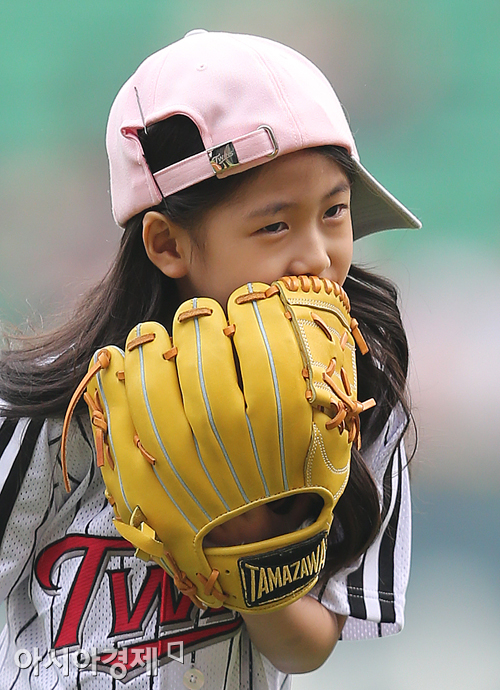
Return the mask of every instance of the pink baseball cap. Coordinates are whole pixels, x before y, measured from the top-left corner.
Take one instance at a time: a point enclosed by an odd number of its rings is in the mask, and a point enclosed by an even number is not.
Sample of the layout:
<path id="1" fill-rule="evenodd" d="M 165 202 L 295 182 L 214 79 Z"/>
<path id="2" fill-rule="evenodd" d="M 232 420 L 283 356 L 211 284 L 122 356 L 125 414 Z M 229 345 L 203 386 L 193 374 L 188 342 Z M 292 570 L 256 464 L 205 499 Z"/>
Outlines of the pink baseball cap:
<path id="1" fill-rule="evenodd" d="M 301 54 L 279 43 L 256 36 L 194 30 L 178 41 L 149 56 L 120 90 L 110 110 L 106 139 L 109 160 L 112 207 L 115 220 L 122 227 L 137 213 L 160 203 L 162 198 L 216 175 L 221 178 L 270 161 L 275 158 L 301 149 L 326 145 L 343 146 L 350 154 L 356 171 L 352 189 L 351 209 L 355 239 L 384 229 L 421 227 L 420 221 L 379 183 L 360 163 L 354 140 L 341 105 L 331 85 L 319 69 Z M 137 131 L 178 113 L 189 117 L 197 126 L 205 147 L 204 151 L 152 174 L 145 159 Z"/>

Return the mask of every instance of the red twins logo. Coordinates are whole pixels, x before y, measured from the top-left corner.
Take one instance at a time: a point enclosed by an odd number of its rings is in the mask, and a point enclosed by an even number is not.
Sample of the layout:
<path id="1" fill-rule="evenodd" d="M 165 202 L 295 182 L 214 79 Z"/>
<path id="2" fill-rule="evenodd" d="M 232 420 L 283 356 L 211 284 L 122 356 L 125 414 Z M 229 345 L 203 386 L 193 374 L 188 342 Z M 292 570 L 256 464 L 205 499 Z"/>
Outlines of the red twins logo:
<path id="1" fill-rule="evenodd" d="M 118 555 L 133 556 L 135 548 L 123 539 L 78 535 L 69 535 L 47 547 L 38 557 L 35 568 L 36 577 L 42 588 L 49 594 L 55 595 L 61 590 L 54 582 L 54 575 L 65 560 L 77 558 L 81 561 L 70 587 L 60 624 L 50 645 L 56 650 L 66 648 L 76 649 L 81 645 L 84 626 L 105 574 L 108 574 L 111 614 L 110 629 L 102 634 L 102 639 L 113 637 L 141 638 L 139 642 L 126 647 L 130 652 L 136 647 L 143 649 L 150 647 L 156 648 L 158 661 L 168 661 L 168 644 L 182 643 L 185 653 L 206 645 L 208 640 L 224 639 L 234 634 L 241 624 L 241 619 L 225 609 L 200 613 L 188 598 L 179 593 L 168 576 L 158 565 L 147 566 L 145 576 L 137 595 L 133 599 L 127 581 L 129 569 L 108 569 L 110 557 Z M 158 629 L 166 631 L 156 639 L 144 640 L 143 633 L 145 626 L 155 613 L 159 622 Z M 202 616 L 207 625 L 199 626 L 194 624 Z"/>

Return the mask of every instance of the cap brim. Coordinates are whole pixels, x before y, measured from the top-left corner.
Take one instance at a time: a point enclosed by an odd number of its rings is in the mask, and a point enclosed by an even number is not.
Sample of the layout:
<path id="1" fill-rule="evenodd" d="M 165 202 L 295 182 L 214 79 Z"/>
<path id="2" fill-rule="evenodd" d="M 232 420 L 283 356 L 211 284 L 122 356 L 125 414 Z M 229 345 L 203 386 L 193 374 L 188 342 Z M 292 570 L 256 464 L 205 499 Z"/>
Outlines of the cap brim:
<path id="1" fill-rule="evenodd" d="M 367 235 L 384 230 L 409 228 L 414 229 L 419 229 L 422 225 L 419 219 L 382 186 L 357 160 L 352 158 L 356 171 L 352 187 L 351 200 L 351 210 L 354 240 L 359 239 Z"/>

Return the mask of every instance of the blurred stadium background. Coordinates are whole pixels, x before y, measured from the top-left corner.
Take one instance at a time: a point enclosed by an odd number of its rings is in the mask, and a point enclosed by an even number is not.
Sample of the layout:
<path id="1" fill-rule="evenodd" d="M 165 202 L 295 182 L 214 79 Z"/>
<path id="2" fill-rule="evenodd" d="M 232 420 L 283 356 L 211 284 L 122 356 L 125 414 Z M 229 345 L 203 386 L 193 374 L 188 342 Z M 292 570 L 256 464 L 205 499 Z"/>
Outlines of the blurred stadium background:
<path id="1" fill-rule="evenodd" d="M 364 164 L 424 221 L 422 231 L 390 232 L 359 242 L 356 259 L 397 280 L 412 353 L 412 393 L 419 432 L 418 452 L 413 460 L 414 554 L 404 633 L 392 639 L 341 644 L 319 671 L 296 678 L 294 689 L 405 690 L 440 690 L 444 687 L 492 690 L 500 688 L 500 593 L 500 484 L 498 394 L 500 387 L 499 346 L 500 339 L 499 128 L 500 85 L 499 62 L 500 3 L 496 0 L 421 0 L 409 3 L 396 0 L 258 0 L 243 4 L 227 0 L 126 0 L 102 0 L 37 2 L 4 0 L 1 5 L 0 42 L 1 153 L 0 160 L 0 319 L 15 325 L 49 323 L 105 271 L 117 246 L 119 234 L 111 219 L 103 138 L 108 109 L 119 87 L 145 56 L 194 28 L 256 33 L 285 42 L 312 58 L 330 78 L 347 110 Z"/>

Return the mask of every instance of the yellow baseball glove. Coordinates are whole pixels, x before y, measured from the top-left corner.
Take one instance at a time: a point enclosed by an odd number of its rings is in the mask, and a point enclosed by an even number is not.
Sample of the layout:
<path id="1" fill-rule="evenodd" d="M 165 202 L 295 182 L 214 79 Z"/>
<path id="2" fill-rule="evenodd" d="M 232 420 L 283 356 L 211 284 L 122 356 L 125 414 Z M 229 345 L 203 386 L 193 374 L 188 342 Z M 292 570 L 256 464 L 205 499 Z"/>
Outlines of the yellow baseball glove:
<path id="1" fill-rule="evenodd" d="M 374 404 L 373 400 L 360 404 L 356 398 L 355 339 L 363 353 L 367 347 L 349 310 L 349 300 L 341 287 L 325 278 L 302 276 L 284 278 L 272 284 L 250 283 L 236 290 L 228 300 L 227 313 L 211 298 L 195 298 L 182 304 L 175 315 L 172 338 L 159 323 L 139 323 L 128 336 L 125 352 L 112 345 L 98 351 L 68 410 L 64 433 L 77 400 L 86 387 L 85 399 L 90 409 L 98 461 L 116 517 L 114 522 L 121 535 L 137 547 L 136 556 L 159 563 L 174 579 L 176 585 L 200 607 L 226 607 L 244 612 L 274 610 L 297 600 L 312 589 L 325 562 L 327 540 L 335 506 L 348 481 L 351 444 L 359 441 L 359 413 Z"/>

